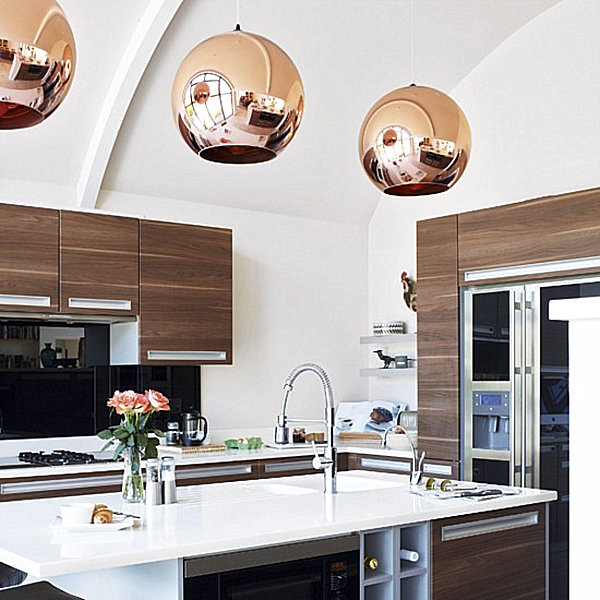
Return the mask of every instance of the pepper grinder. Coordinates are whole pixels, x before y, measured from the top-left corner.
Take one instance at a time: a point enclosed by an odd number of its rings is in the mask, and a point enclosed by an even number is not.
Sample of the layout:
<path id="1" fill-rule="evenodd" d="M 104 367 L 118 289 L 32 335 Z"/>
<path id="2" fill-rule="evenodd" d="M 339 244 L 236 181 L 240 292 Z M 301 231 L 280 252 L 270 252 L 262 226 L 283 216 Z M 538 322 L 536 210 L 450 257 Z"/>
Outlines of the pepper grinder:
<path id="1" fill-rule="evenodd" d="M 146 505 L 158 505 L 162 504 L 162 497 L 161 474 L 160 461 L 157 459 L 148 459 L 146 465 Z"/>
<path id="2" fill-rule="evenodd" d="M 162 495 L 164 504 L 173 504 L 177 502 L 176 480 L 175 473 L 175 461 L 173 457 L 163 457 L 161 461 Z"/>

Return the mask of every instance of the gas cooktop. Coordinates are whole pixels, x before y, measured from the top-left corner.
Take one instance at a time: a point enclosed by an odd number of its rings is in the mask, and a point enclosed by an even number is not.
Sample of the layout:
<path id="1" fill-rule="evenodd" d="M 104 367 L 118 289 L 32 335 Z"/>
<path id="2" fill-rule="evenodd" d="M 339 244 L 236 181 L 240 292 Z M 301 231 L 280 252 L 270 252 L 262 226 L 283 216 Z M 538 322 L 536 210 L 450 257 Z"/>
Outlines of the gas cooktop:
<path id="1" fill-rule="evenodd" d="M 38 452 L 30 451 L 20 452 L 17 457 L 8 457 L 0 458 L 0 469 L 28 467 L 53 466 L 78 465 L 96 463 L 100 463 L 113 462 L 112 453 L 102 453 L 96 454 L 63 450 L 55 450 L 51 452 Z"/>

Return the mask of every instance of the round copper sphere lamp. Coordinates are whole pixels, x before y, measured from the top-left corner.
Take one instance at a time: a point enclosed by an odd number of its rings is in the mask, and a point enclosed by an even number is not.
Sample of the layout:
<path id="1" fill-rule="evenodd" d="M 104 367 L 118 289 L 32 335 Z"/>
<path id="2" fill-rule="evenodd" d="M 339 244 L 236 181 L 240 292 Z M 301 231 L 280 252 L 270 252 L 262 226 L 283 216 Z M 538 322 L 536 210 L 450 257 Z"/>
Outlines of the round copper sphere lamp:
<path id="1" fill-rule="evenodd" d="M 177 71 L 172 88 L 172 111 L 181 135 L 189 147 L 202 158 L 214 162 L 239 164 L 267 162 L 280 154 L 293 138 L 301 122 L 304 106 L 304 91 L 299 72 L 289 56 L 273 42 L 259 35 L 237 30 L 214 36 L 200 43 L 185 58 Z"/>
<path id="2" fill-rule="evenodd" d="M 74 37 L 64 13 L 55 0 L 3 0 L 0 4 L 0 129 L 17 129 L 29 127 L 40 123 L 55 111 L 64 99 L 72 82 L 76 59 Z"/>
<path id="3" fill-rule="evenodd" d="M 433 88 L 412 85 L 394 91 L 384 96 L 371 107 L 362 124 L 359 140 L 359 156 L 366 174 L 378 189 L 389 195 L 405 196 L 424 195 L 444 192 L 454 185 L 463 174 L 468 162 L 471 148 L 471 134 L 468 122 L 462 110 L 450 97 Z"/>

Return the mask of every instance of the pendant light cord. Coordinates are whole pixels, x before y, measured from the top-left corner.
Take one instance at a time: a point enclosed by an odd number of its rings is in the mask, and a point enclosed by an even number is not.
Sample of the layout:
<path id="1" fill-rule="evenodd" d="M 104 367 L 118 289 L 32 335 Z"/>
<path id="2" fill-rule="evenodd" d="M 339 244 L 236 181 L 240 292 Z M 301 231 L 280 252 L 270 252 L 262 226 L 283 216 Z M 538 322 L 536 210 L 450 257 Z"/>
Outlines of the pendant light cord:
<path id="1" fill-rule="evenodd" d="M 238 32 L 241 28 L 240 21 L 241 21 L 240 16 L 240 0 L 236 0 L 236 29 Z"/>
<path id="2" fill-rule="evenodd" d="M 415 68 L 414 47 L 415 43 L 414 34 L 414 0 L 410 0 L 410 42 L 411 80 L 411 85 L 415 85 Z"/>

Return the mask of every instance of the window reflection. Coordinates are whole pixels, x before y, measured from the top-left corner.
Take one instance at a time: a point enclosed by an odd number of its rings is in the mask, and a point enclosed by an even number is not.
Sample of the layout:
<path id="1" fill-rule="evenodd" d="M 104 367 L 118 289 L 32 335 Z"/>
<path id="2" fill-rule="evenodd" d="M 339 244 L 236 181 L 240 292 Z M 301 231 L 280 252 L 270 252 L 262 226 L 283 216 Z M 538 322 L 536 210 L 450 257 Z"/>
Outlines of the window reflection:
<path id="1" fill-rule="evenodd" d="M 231 117 L 234 111 L 233 88 L 229 81 L 219 74 L 211 72 L 200 72 L 188 83 L 185 93 L 185 109 L 190 117 L 200 129 L 209 129 Z"/>

